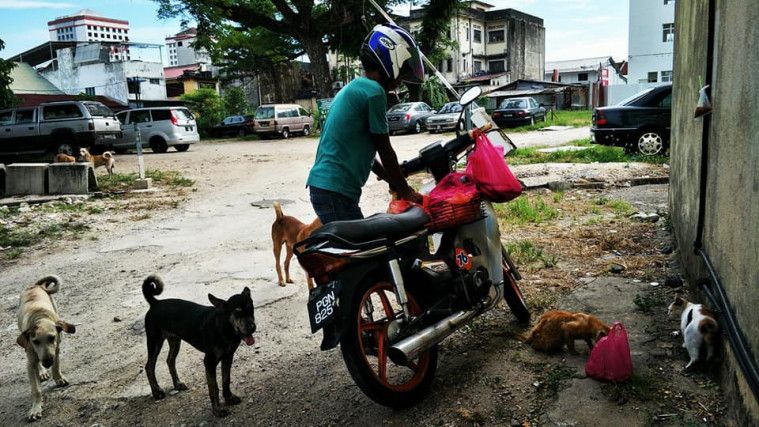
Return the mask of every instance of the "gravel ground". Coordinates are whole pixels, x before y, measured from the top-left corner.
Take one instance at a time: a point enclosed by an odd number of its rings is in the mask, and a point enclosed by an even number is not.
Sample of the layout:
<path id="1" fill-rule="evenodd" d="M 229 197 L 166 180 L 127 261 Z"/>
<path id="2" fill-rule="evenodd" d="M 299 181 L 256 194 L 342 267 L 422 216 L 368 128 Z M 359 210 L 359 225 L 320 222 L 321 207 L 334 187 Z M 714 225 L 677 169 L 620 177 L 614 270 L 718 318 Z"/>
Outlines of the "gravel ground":
<path id="1" fill-rule="evenodd" d="M 24 424 L 30 398 L 23 351 L 15 345 L 18 298 L 21 289 L 45 274 L 56 273 L 65 281 L 56 297 L 62 318 L 77 325 L 77 334 L 64 336 L 61 355 L 63 371 L 72 385 L 58 390 L 45 383 L 42 425 L 198 425 L 220 423 L 211 416 L 200 353 L 184 344 L 177 362 L 178 372 L 190 389 L 154 403 L 143 370 L 145 358 L 143 319 L 147 306 L 140 292 L 141 279 L 153 272 L 161 273 L 167 285 L 162 298 L 175 297 L 205 303 L 208 292 L 225 298 L 247 286 L 252 288 L 258 326 L 256 346 L 239 348 L 232 371 L 232 388 L 244 400 L 223 423 L 253 425 L 378 425 L 426 425 L 519 424 L 540 419 L 542 403 L 556 398 L 555 394 L 533 389 L 532 383 L 546 374 L 535 365 L 557 362 L 542 355 L 522 364 L 510 362 L 532 358 L 532 353 L 512 337 L 518 332 L 505 309 L 495 310 L 444 344 L 433 395 L 413 410 L 392 411 L 370 402 L 352 383 L 338 350 L 319 352 L 320 335 L 310 335 L 305 307 L 307 292 L 303 272 L 295 265 L 292 272 L 297 284 L 277 287 L 269 231 L 274 215 L 269 206 L 271 200 L 282 200 L 285 212 L 309 221 L 313 218 L 304 184 L 318 140 L 301 138 L 287 141 L 214 142 L 195 145 L 188 153 L 146 154 L 146 167 L 180 171 L 196 181 L 196 189 L 178 209 L 161 210 L 146 220 L 118 222 L 95 232 L 98 240 L 54 241 L 25 253 L 22 257 L 4 265 L 0 278 L 2 341 L 0 373 L 0 419 L 3 425 Z M 554 145 L 576 139 L 583 130 L 518 134 L 516 144 Z M 361 203 L 365 213 L 385 210 L 388 187 L 371 179 Z M 419 148 L 441 136 L 413 135 L 392 138 L 401 159 L 410 158 Z M 137 170 L 134 155 L 117 156 L 118 172 Z M 157 371 L 159 383 L 168 391 L 171 380 L 161 355 Z"/>

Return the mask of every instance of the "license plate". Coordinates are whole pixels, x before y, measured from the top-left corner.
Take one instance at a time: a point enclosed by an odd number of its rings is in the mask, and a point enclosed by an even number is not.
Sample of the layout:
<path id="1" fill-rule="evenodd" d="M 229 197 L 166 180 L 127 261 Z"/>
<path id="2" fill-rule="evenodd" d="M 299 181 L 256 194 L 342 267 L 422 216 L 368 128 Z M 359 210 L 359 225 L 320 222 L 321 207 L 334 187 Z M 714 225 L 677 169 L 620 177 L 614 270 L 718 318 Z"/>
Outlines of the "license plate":
<path id="1" fill-rule="evenodd" d="M 399 117 L 391 117 L 390 116 L 389 121 L 398 121 L 399 119 Z"/>
<path id="2" fill-rule="evenodd" d="M 341 284 L 337 281 L 333 281 L 326 285 L 318 287 L 311 292 L 308 303 L 307 304 L 312 334 L 316 332 L 333 321 L 337 313 L 338 305 L 338 297 Z"/>
<path id="3" fill-rule="evenodd" d="M 117 137 L 114 135 L 103 135 L 103 138 L 106 139 L 114 139 Z"/>
<path id="4" fill-rule="evenodd" d="M 512 114 L 504 114 L 504 117 L 512 117 Z"/>
<path id="5" fill-rule="evenodd" d="M 262 127 L 267 127 L 269 126 L 269 122 L 261 122 L 258 124 Z"/>

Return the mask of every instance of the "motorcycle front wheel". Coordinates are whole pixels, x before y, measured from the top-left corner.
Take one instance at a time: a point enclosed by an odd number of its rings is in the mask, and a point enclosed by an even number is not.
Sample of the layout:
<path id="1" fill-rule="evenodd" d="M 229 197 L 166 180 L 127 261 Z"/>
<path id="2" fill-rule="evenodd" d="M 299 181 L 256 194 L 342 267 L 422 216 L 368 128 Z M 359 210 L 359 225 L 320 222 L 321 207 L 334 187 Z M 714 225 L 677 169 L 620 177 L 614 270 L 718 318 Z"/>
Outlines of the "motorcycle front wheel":
<path id="1" fill-rule="evenodd" d="M 422 353 L 405 366 L 395 365 L 388 357 L 388 350 L 391 344 L 388 339 L 388 328 L 402 313 L 402 309 L 396 298 L 394 286 L 387 282 L 360 284 L 348 309 L 350 316 L 341 340 L 341 351 L 348 370 L 357 385 L 369 398 L 382 405 L 394 408 L 410 407 L 422 400 L 428 393 L 432 385 L 437 365 L 438 351 L 437 345 Z M 411 293 L 408 294 L 408 308 L 412 316 L 421 314 L 422 310 Z"/>
<path id="2" fill-rule="evenodd" d="M 516 281 L 521 278 L 506 249 L 502 246 L 502 264 L 504 280 L 504 298 L 512 313 L 520 324 L 529 324 L 531 315 L 528 307 L 520 288 Z"/>

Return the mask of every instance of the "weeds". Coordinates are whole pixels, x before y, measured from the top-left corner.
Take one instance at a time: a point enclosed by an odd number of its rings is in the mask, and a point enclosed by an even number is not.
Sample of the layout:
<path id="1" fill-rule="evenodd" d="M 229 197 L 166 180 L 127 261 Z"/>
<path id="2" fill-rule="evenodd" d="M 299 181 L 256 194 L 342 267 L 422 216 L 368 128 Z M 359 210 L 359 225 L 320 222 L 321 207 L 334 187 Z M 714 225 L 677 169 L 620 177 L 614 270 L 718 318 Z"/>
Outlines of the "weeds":
<path id="1" fill-rule="evenodd" d="M 555 255 L 546 255 L 542 249 L 537 247 L 531 242 L 527 240 L 523 240 L 506 244 L 506 248 L 510 255 L 512 255 L 517 264 L 526 264 L 530 263 L 541 262 L 545 268 L 551 268 L 557 265 L 558 261 L 558 257 Z"/>
<path id="2" fill-rule="evenodd" d="M 542 122 L 537 122 L 533 125 L 527 125 L 509 129 L 508 132 L 513 133 L 526 132 L 540 129 L 551 126 L 568 126 L 575 127 L 590 126 L 591 122 L 592 110 L 559 110 L 554 113 L 554 117 L 552 121 L 550 110 L 546 114 L 546 121 Z"/>
<path id="3" fill-rule="evenodd" d="M 667 163 L 668 159 L 662 156 L 646 156 L 632 155 L 625 153 L 624 149 L 619 147 L 613 147 L 590 144 L 590 138 L 571 142 L 568 145 L 589 147 L 583 150 L 565 151 L 541 152 L 534 148 L 519 148 L 510 152 L 507 156 L 508 161 L 510 165 L 518 165 L 542 163 L 602 163 L 619 162 L 623 163 L 632 162 L 639 162 L 655 164 Z"/>
<path id="4" fill-rule="evenodd" d="M 604 394 L 608 396 L 610 401 L 616 402 L 632 398 L 642 402 L 649 401 L 656 395 L 655 390 L 657 387 L 656 380 L 652 377 L 635 374 L 627 381 L 623 383 L 615 383 L 603 384 Z"/>
<path id="5" fill-rule="evenodd" d="M 538 196 L 533 198 L 526 196 L 522 196 L 506 204 L 501 204 L 496 206 L 496 213 L 508 223 L 515 224 L 519 224 L 532 223 L 537 224 L 552 220 L 559 217 L 559 211 L 555 208 L 546 204 L 542 197 Z"/>
<path id="6" fill-rule="evenodd" d="M 549 365 L 541 370 L 538 376 L 538 388 L 550 397 L 555 396 L 563 387 L 564 383 L 574 375 L 574 369 L 563 365 Z M 539 367 L 543 364 L 536 364 L 536 367 Z"/>
<path id="7" fill-rule="evenodd" d="M 99 177 L 99 186 L 102 191 L 109 192 L 125 191 L 133 188 L 134 184 L 139 177 L 136 173 L 121 174 L 115 173 L 116 174 Z M 183 176 L 177 171 L 148 170 L 145 174 L 147 178 L 151 178 L 156 185 L 163 185 L 171 187 L 191 187 L 196 183 L 192 180 Z"/>
<path id="8" fill-rule="evenodd" d="M 611 209 L 617 217 L 625 217 L 629 216 L 635 212 L 635 210 L 632 205 L 628 202 L 624 200 L 618 199 L 610 199 L 606 197 L 603 196 L 593 199 L 593 204 L 600 206 L 604 206 Z"/>
<path id="9" fill-rule="evenodd" d="M 636 307 L 636 309 L 645 313 L 649 313 L 653 311 L 655 307 L 661 306 L 665 304 L 666 300 L 664 295 L 660 293 L 656 292 L 652 292 L 648 294 L 642 296 L 637 293 L 633 301 Z"/>

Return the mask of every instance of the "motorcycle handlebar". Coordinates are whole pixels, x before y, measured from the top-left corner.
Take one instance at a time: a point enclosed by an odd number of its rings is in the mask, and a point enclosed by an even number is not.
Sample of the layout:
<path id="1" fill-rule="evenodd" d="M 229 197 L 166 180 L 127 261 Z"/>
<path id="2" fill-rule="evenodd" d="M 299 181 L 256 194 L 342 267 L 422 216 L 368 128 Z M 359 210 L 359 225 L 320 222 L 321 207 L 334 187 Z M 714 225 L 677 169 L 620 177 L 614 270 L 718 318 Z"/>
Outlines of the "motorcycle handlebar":
<path id="1" fill-rule="evenodd" d="M 430 168 L 435 162 L 439 162 L 443 157 L 446 162 L 454 160 L 470 146 L 474 143 L 468 132 L 443 144 L 435 144 L 425 148 L 420 151 L 420 155 L 404 162 L 400 165 L 405 177 L 422 172 Z"/>

